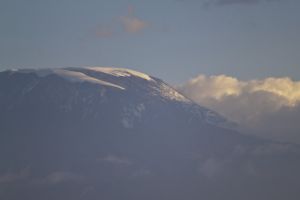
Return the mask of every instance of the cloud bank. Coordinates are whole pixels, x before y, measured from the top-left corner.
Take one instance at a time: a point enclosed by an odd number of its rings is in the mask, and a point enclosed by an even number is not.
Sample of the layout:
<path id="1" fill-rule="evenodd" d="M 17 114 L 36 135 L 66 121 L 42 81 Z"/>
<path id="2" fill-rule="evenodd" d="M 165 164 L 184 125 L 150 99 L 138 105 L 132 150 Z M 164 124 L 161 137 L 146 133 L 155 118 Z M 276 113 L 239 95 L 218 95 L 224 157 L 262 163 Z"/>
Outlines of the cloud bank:
<path id="1" fill-rule="evenodd" d="M 240 124 L 243 131 L 276 140 L 300 143 L 300 125 L 299 121 L 300 117 L 300 81 L 294 81 L 287 77 L 281 78 L 274 78 L 272 77 L 261 80 L 240 81 L 236 78 L 224 75 L 212 76 L 198 75 L 177 88 L 188 97 L 198 103 L 214 110 L 222 114 L 226 117 Z"/>

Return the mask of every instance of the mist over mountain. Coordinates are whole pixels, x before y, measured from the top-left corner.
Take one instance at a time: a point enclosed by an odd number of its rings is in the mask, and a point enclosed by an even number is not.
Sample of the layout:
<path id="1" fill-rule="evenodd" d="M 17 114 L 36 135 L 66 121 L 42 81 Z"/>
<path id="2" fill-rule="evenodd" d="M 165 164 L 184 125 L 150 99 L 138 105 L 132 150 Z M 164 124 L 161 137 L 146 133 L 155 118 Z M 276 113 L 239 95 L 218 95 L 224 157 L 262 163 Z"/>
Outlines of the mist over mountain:
<path id="1" fill-rule="evenodd" d="M 236 125 L 210 109 L 200 106 L 178 92 L 160 79 L 135 71 L 127 69 L 92 67 L 78 68 L 11 70 L 0 72 L 0 157 L 2 161 L 0 167 L 0 198 L 14 200 L 21 199 L 44 200 L 50 199 L 65 200 L 123 199 L 127 200 L 144 199 L 174 200 L 178 199 L 235 200 L 298 199 L 300 195 L 298 188 L 300 177 L 300 149 L 298 145 L 275 142 L 241 134 L 234 129 Z"/>
<path id="2" fill-rule="evenodd" d="M 300 81 L 295 81 L 288 77 L 277 78 L 271 77 L 259 80 L 253 80 L 243 81 L 236 78 L 224 75 L 212 76 L 206 76 L 202 74 L 195 77 L 183 84 L 177 87 L 179 91 L 197 103 L 220 113 L 228 119 L 238 122 L 241 132 L 278 141 L 285 142 L 300 143 L 299 131 L 300 127 L 299 121 L 300 115 Z"/>

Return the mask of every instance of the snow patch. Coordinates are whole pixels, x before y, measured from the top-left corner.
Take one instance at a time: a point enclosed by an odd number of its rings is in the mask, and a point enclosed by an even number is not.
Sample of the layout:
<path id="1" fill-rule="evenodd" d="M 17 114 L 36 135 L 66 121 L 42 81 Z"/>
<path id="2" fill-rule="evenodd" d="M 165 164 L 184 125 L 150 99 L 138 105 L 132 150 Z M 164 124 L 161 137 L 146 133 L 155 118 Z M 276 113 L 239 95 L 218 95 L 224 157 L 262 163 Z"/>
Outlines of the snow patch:
<path id="1" fill-rule="evenodd" d="M 122 117 L 121 122 L 123 126 L 124 127 L 129 129 L 134 127 L 134 122 L 141 120 L 143 114 L 146 108 L 144 104 L 142 103 L 139 104 L 134 106 L 135 105 L 131 105 L 127 107 L 124 107 L 123 110 L 123 119 Z"/>
<path id="2" fill-rule="evenodd" d="M 191 102 L 191 101 L 182 95 L 174 89 L 169 86 L 166 84 L 162 83 L 159 88 L 160 93 L 163 97 L 173 100 L 177 101 L 186 102 L 188 103 Z"/>
<path id="3" fill-rule="evenodd" d="M 81 72 L 71 71 L 67 70 L 57 69 L 58 70 L 54 70 L 54 73 L 70 81 L 75 82 L 88 82 L 92 83 L 99 84 L 116 88 L 123 90 L 125 90 L 126 89 L 118 85 L 108 82 L 98 79 L 95 78 L 87 75 Z"/>
<path id="4" fill-rule="evenodd" d="M 120 77 L 128 77 L 133 76 L 149 81 L 155 81 L 148 75 L 134 70 L 119 68 L 101 67 L 85 67 L 85 68 L 93 71 L 100 72 L 115 76 Z"/>
<path id="5" fill-rule="evenodd" d="M 118 85 L 89 76 L 81 72 L 71 70 L 67 68 L 65 69 L 21 69 L 13 70 L 13 72 L 26 73 L 33 73 L 40 77 L 44 77 L 53 74 L 57 75 L 69 81 L 74 82 L 87 82 L 116 88 L 123 90 L 125 90 L 125 88 Z"/>
<path id="6" fill-rule="evenodd" d="M 33 73 L 40 77 L 44 77 L 49 75 L 52 74 L 53 74 L 54 69 L 13 69 L 15 70 L 11 70 L 14 72 L 25 73 Z"/>

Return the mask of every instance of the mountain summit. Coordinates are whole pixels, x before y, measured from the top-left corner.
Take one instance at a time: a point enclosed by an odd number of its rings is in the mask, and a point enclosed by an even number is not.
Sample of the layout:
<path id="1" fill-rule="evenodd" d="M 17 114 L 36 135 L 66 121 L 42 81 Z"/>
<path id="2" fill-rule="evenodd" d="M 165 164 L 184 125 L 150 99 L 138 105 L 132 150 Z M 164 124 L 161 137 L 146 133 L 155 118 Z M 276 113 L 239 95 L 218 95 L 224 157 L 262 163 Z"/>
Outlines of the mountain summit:
<path id="1" fill-rule="evenodd" d="M 81 111 L 90 109 L 89 113 L 86 111 L 76 116 L 84 118 L 88 113 L 96 117 L 102 114 L 109 115 L 111 112 L 103 112 L 103 105 L 105 108 L 107 103 L 111 104 L 112 110 L 117 108 L 121 109 L 118 111 L 119 117 L 123 115 L 133 118 L 142 118 L 143 111 L 147 113 L 148 105 L 151 110 L 151 106 L 156 106 L 160 105 L 162 109 L 160 112 L 172 105 L 176 110 L 181 109 L 186 113 L 190 112 L 194 114 L 184 120 L 195 120 L 199 122 L 204 122 L 220 126 L 231 126 L 232 124 L 215 112 L 195 104 L 160 79 L 155 78 L 143 73 L 132 70 L 126 69 L 103 67 L 86 67 L 84 68 L 44 69 L 28 69 L 8 71 L 1 73 L 7 80 L 2 85 L 8 90 L 9 82 L 13 82 L 13 86 L 17 88 L 9 88 L 11 93 L 15 89 L 16 98 L 20 98 L 25 99 L 32 96 L 39 89 L 43 90 L 43 96 L 51 95 L 50 99 L 58 104 L 57 106 L 61 108 L 60 112 L 70 113 L 79 106 L 83 107 Z M 134 123 L 133 119 L 127 119 L 123 118 L 118 121 L 128 125 Z M 12 100 L 6 106 L 7 108 L 14 107 Z M 23 79 L 24 83 L 20 84 L 19 86 L 14 84 L 22 81 L 17 78 Z M 43 89 L 40 87 L 47 87 Z"/>
<path id="2" fill-rule="evenodd" d="M 300 195 L 297 187 L 299 179 L 300 155 L 299 147 L 291 144 L 272 142 L 240 134 L 232 129 L 233 124 L 215 112 L 196 104 L 159 79 L 134 70 L 103 67 L 87 67 L 83 68 L 35 69 L 12 70 L 0 72 L 0 157 L 3 162 L 0 167 L 0 199 L 54 199 L 59 200 L 76 199 L 150 199 L 172 200 L 186 199 L 190 200 L 199 199 L 217 200 L 222 199 L 284 199 L 288 193 L 291 200 Z"/>

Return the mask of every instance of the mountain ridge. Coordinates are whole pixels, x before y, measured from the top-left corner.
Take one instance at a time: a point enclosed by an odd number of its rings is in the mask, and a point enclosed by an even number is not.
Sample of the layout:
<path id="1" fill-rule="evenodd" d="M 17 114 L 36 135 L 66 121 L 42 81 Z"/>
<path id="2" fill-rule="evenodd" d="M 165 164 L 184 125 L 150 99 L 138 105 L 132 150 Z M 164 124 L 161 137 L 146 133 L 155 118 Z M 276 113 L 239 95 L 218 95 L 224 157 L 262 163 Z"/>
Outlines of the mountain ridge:
<path id="1" fill-rule="evenodd" d="M 187 99 L 160 79 L 136 72 L 103 68 L 64 68 L 52 70 L 17 70 L 0 72 L 0 159 L 4 161 L 0 168 L 0 198 L 14 200 L 23 199 L 42 200 L 55 199 L 59 200 L 72 199 L 76 200 L 117 199 L 173 200 L 190 199 L 224 200 L 241 199 L 248 200 L 283 199 L 288 192 L 290 200 L 296 200 L 299 196 L 298 183 L 300 179 L 300 148 L 291 144 L 273 142 L 242 134 L 228 127 L 228 121 L 218 114 Z"/>
<path id="2" fill-rule="evenodd" d="M 164 82 L 162 80 L 137 71 L 123 68 L 101 67 L 86 67 L 80 68 L 69 67 L 65 68 L 57 68 L 53 69 L 49 68 L 45 69 L 29 69 L 11 70 L 5 71 L 12 74 L 16 73 L 25 74 L 34 74 L 41 78 L 44 78 L 48 76 L 53 75 L 58 76 L 68 81 L 75 83 L 85 83 L 98 84 L 104 86 L 112 87 L 123 90 L 130 89 L 132 80 L 130 83 L 126 82 L 132 78 L 136 79 L 140 79 L 143 83 L 148 82 L 152 90 L 148 91 L 149 95 L 160 96 L 167 99 L 177 101 L 181 101 L 187 104 L 189 104 L 193 107 L 197 107 L 196 103 L 195 103 L 188 98 L 181 94 L 172 87 Z M 205 110 L 205 114 L 209 122 L 213 123 L 219 121 L 224 122 L 223 127 L 234 128 L 235 124 L 226 120 L 226 119 L 217 113 L 213 111 L 203 107 L 201 109 Z M 31 86 L 26 87 L 27 92 L 35 87 L 35 83 Z M 122 81 L 118 81 L 119 78 L 124 80 Z M 212 119 L 215 117 L 217 119 Z"/>

